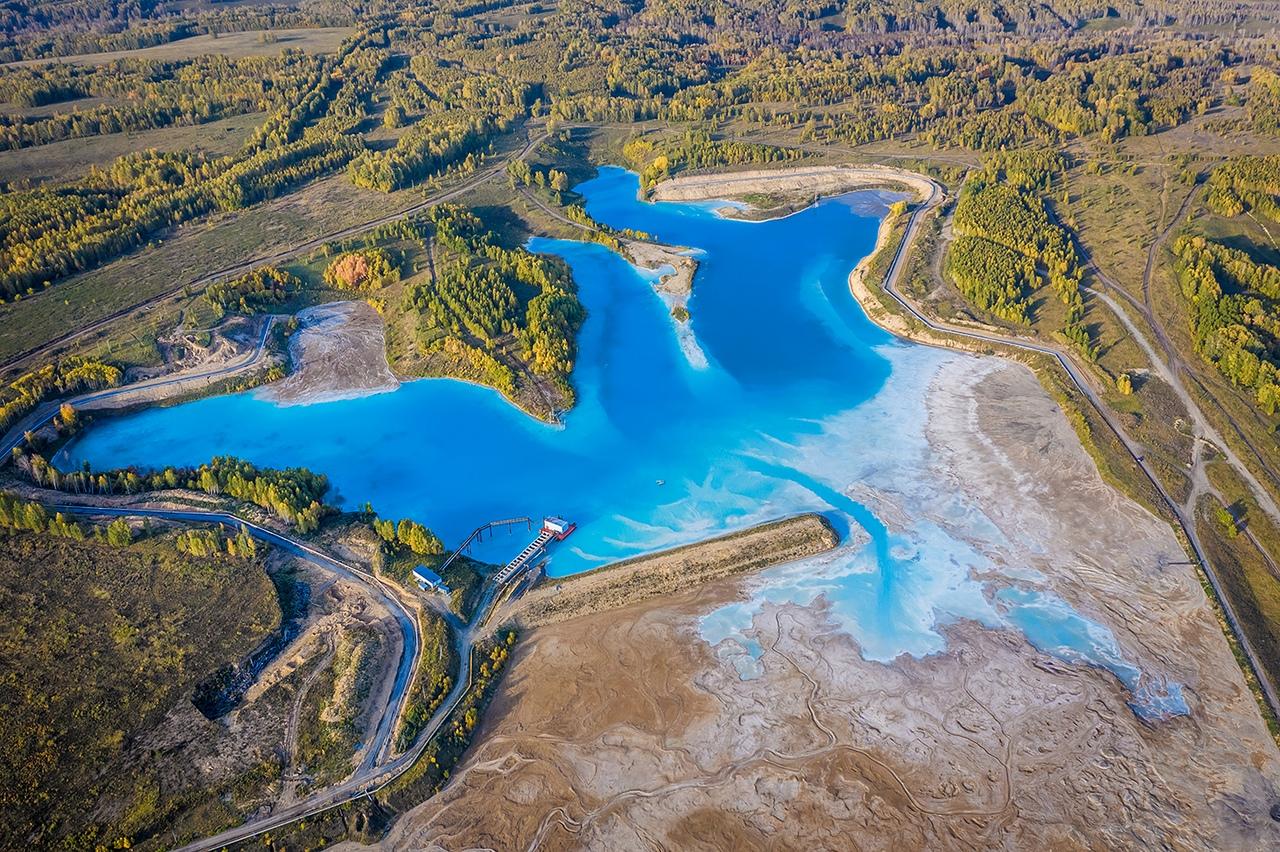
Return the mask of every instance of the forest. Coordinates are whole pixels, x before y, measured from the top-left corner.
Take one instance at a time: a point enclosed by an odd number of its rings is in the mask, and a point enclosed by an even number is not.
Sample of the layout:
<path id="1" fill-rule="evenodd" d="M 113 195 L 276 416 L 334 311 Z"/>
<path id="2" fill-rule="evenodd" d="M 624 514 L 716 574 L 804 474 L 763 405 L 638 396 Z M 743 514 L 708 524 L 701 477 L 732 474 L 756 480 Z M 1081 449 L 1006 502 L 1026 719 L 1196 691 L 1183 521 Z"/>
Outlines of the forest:
<path id="1" fill-rule="evenodd" d="M 344 252 L 332 260 L 323 273 L 323 283 L 335 289 L 357 293 L 367 293 L 376 291 L 398 279 L 399 269 L 387 251 L 381 248 Z"/>
<path id="2" fill-rule="evenodd" d="M 1259 407 L 1270 416 L 1280 409 L 1280 267 L 1255 262 L 1247 253 L 1197 236 L 1183 236 L 1175 243 L 1178 277 L 1182 292 L 1190 305 L 1190 321 L 1196 350 L 1234 384 L 1249 391 Z"/>
<path id="3" fill-rule="evenodd" d="M 236 278 L 212 284 L 204 291 L 203 297 L 221 315 L 227 313 L 239 313 L 247 316 L 266 311 L 288 300 L 304 288 L 305 283 L 295 275 L 270 266 L 264 266 Z"/>
<path id="4" fill-rule="evenodd" d="M 1065 4 L 1057 23 L 1006 9 L 1001 19 L 964 18 L 962 26 L 937 27 L 956 13 L 944 4 L 934 7 L 933 25 L 923 9 L 896 10 L 887 2 L 880 17 L 835 3 L 816 13 L 747 3 L 709 24 L 689 5 L 671 3 L 664 16 L 622 4 L 565 2 L 554 10 L 555 27 L 539 16 L 500 25 L 478 23 L 490 4 L 445 3 L 416 5 L 380 0 L 335 53 L 318 55 L 284 49 L 274 56 L 203 56 L 158 60 L 122 58 L 102 65 L 37 65 L 0 68 L 0 99 L 42 111 L 0 115 L 0 147 L 40 146 L 62 139 L 208 121 L 234 114 L 265 112 L 267 117 L 239 153 L 211 160 L 190 152 L 138 152 L 107 168 L 54 187 L 18 188 L 0 198 L 0 297 L 15 299 L 134 249 L 168 228 L 212 213 L 240 208 L 345 167 L 354 184 L 387 192 L 414 186 L 452 170 L 466 172 L 520 122 L 546 116 L 566 122 L 628 122 L 653 118 L 687 128 L 681 140 L 658 151 L 641 141 L 625 152 L 648 185 L 680 170 L 794 159 L 798 149 L 711 138 L 706 125 L 728 121 L 798 131 L 803 142 L 857 144 L 913 132 L 933 145 L 995 150 L 1089 139 L 1101 144 L 1177 126 L 1217 105 L 1245 103 L 1247 124 L 1269 129 L 1277 87 L 1274 74 L 1249 69 L 1267 55 L 1251 43 L 1222 47 L 1169 30 L 1149 41 L 1129 41 L 1062 23 L 1091 17 L 1091 10 Z M 221 32 L 258 25 L 352 23 L 352 13 L 322 4 L 302 10 L 230 9 L 196 14 L 181 33 Z M 143 10 L 129 17 L 141 32 L 176 22 Z M 1003 42 L 966 44 L 964 38 L 992 30 L 1012 34 Z M 1196 10 L 1189 24 L 1232 20 L 1232 13 Z M 36 36 L 25 27 L 14 27 L 11 51 Z M 72 16 L 87 39 L 101 19 Z M 719 34 L 744 25 L 754 34 L 734 41 Z M 1052 40 L 1021 39 L 1019 33 L 1057 32 Z M 803 48 L 781 49 L 802 38 Z"/>
<path id="5" fill-rule="evenodd" d="M 1071 234 L 1051 217 L 1040 188 L 1053 172 L 1043 159 L 1022 155 L 989 158 L 985 170 L 967 180 L 955 209 L 954 226 L 958 236 L 947 253 L 946 270 L 966 297 L 979 308 L 1012 323 L 1028 323 L 1031 294 L 1042 279 L 1067 309 L 1059 333 L 1091 361 L 1096 357 L 1096 346 L 1083 322 L 1085 306 L 1080 291 L 1084 271 Z"/>
<path id="6" fill-rule="evenodd" d="M 801 157 L 803 152 L 794 149 L 751 143 L 715 140 L 706 132 L 687 131 L 682 138 L 657 142 L 645 137 L 635 137 L 623 147 L 623 156 L 640 173 L 642 188 L 648 189 L 682 170 L 741 165 L 762 165 L 792 161 Z"/>
<path id="7" fill-rule="evenodd" d="M 547 379 L 571 395 L 570 377 L 576 350 L 576 335 L 585 315 L 565 265 L 554 259 L 500 246 L 492 233 L 473 212 L 447 203 L 432 208 L 428 216 L 435 242 L 449 252 L 452 259 L 442 266 L 435 284 L 420 283 L 405 290 L 403 307 L 429 318 L 426 328 L 444 330 L 445 336 L 426 346 L 461 346 L 493 386 L 511 395 L 518 381 L 516 370 L 499 360 L 491 350 L 500 337 L 509 336 L 517 343 L 521 359 L 535 376 Z"/>
<path id="8" fill-rule="evenodd" d="M 891 1 L 876 7 L 743 4 L 709 21 L 690 3 L 668 3 L 663 13 L 615 2 L 565 1 L 545 15 L 521 15 L 493 24 L 484 13 L 505 4 L 456 2 L 417 4 L 379 0 L 360 15 L 326 2 L 300 9 L 226 8 L 173 16 L 146 5 L 124 15 L 124 32 L 101 31 L 116 15 L 50 15 L 62 24 L 56 40 L 136 40 L 130 46 L 262 26 L 356 24 L 349 38 L 329 55 L 283 49 L 275 55 L 122 58 L 98 65 L 55 64 L 0 67 L 0 98 L 28 110 L 0 115 L 0 147 L 42 146 L 64 139 L 211 121 L 228 115 L 263 112 L 267 116 L 239 152 L 215 159 L 192 152 L 137 152 L 110 166 L 54 186 L 16 187 L 0 196 L 0 297 L 15 300 L 137 248 L 179 224 L 264 201 L 300 184 L 345 168 L 355 185 L 389 193 L 474 169 L 501 139 L 529 120 L 600 123 L 658 119 L 684 131 L 659 151 L 643 139 L 624 152 L 647 186 L 683 169 L 783 162 L 803 155 L 797 148 L 714 138 L 708 128 L 725 122 L 797 132 L 803 144 L 858 144 L 913 133 L 934 146 L 1002 150 L 1089 140 L 1100 145 L 1177 126 L 1213 108 L 1243 103 L 1245 114 L 1221 123 L 1271 129 L 1278 88 L 1263 45 L 1190 38 L 1174 26 L 1138 42 L 1079 26 L 1090 19 L 1144 20 L 1148 11 L 1056 4 L 1054 19 L 1017 7 L 975 17 L 943 3 L 899 8 Z M 1163 13 L 1193 29 L 1248 18 L 1248 9 L 1210 11 L 1173 4 Z M 42 27 L 15 22 L 9 32 L 10 52 L 59 54 Z M 994 31 L 1005 35 L 999 43 L 975 38 Z"/>
<path id="9" fill-rule="evenodd" d="M 219 55 L 196 56 L 176 62 L 125 58 L 102 65 L 55 64 L 13 68 L 0 76 L 0 99 L 24 107 L 71 104 L 74 108 L 45 113 L 0 115 L 0 150 L 44 145 L 68 139 L 179 125 L 196 125 L 238 114 L 272 111 L 290 103 L 300 95 L 299 84 L 317 71 L 319 60 L 309 55 L 284 51 L 275 57 L 247 57 L 235 59 Z M 92 98 L 97 104 L 83 109 L 75 102 Z"/>
<path id="10" fill-rule="evenodd" d="M 1280 193 L 1280 156 L 1232 158 L 1214 170 L 1209 179 L 1209 188 L 1206 198 L 1209 208 L 1224 216 L 1233 217 L 1245 214 L 1255 214 L 1275 222 L 1280 222 L 1280 203 L 1276 200 Z"/>
<path id="11" fill-rule="evenodd" d="M 121 382 L 123 375 L 118 367 L 98 360 L 73 357 L 49 364 L 21 375 L 0 390 L 0 431 L 7 430 L 23 417 L 31 412 L 47 399 L 113 387 Z"/>
<path id="12" fill-rule="evenodd" d="M 266 149 L 236 162 L 233 158 L 208 159 L 199 154 L 171 154 L 149 151 L 120 158 L 108 171 L 94 171 L 80 184 L 0 195 L 0 299 L 20 299 L 60 278 L 133 250 L 166 229 L 219 210 L 228 212 L 276 195 L 299 182 L 327 172 L 352 158 L 359 146 L 353 139 L 339 136 L 304 140 Z"/>

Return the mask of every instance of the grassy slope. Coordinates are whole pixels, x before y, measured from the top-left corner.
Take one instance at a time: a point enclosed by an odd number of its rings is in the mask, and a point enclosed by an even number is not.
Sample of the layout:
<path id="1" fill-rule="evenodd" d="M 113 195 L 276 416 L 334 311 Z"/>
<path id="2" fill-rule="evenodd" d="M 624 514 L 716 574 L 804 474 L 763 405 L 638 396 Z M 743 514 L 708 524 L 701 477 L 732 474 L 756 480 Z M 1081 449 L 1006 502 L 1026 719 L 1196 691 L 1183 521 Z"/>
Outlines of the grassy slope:
<path id="1" fill-rule="evenodd" d="M 112 765 L 129 741 L 157 723 L 174 703 L 187 700 L 195 683 L 222 664 L 241 658 L 278 624 L 280 613 L 271 584 L 261 567 L 249 562 L 193 560 L 161 541 L 143 541 L 126 549 L 6 531 L 0 535 L 0 678 L 0 835 L 13 840 L 80 830 L 102 787 L 113 786 Z M 110 834 L 130 834 L 144 826 L 116 825 Z M 145 803 L 133 803 L 124 816 L 146 812 Z"/>
<path id="2" fill-rule="evenodd" d="M 65 350 L 107 357 L 126 366 L 159 364 L 154 342 L 157 333 L 174 327 L 202 288 L 189 288 L 189 294 L 158 298 L 188 282 L 233 265 L 265 257 L 405 209 L 424 200 L 420 188 L 386 193 L 355 187 L 344 171 L 316 180 L 285 195 L 241 211 L 219 214 L 179 227 L 136 252 L 91 271 L 76 275 L 18 302 L 0 305 L 0 360 L 81 328 L 142 300 L 155 299 L 145 311 L 129 314 L 67 346 Z M 499 154 L 520 146 L 524 137 L 514 133 L 497 141 Z"/>
<path id="3" fill-rule="evenodd" d="M 421 197 L 408 192 L 387 195 L 354 187 L 343 173 L 314 182 L 286 196 L 234 214 L 224 214 L 179 228 L 156 246 L 147 248 L 93 271 L 78 275 L 25 300 L 0 307 L 0 358 L 9 355 L 85 325 L 150 296 L 160 294 L 217 269 L 274 252 L 408 206 Z M 100 343 L 104 352 L 119 358 L 117 350 L 139 339 L 153 338 L 158 328 L 172 327 L 185 300 L 176 298 L 146 314 L 141 322 L 131 317 L 119 321 L 111 333 L 83 341 L 86 350 Z M 149 349 L 143 346 L 134 357 L 141 359 Z"/>

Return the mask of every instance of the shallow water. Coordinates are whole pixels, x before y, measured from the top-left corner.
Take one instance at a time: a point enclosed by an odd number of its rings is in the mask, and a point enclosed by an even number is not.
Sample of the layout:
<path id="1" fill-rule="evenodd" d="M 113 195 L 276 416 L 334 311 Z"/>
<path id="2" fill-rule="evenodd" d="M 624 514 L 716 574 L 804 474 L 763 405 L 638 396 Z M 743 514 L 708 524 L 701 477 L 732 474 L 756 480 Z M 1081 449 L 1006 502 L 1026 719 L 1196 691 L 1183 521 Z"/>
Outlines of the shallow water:
<path id="1" fill-rule="evenodd" d="M 528 247 L 568 260 L 588 311 L 574 377 L 580 402 L 559 427 L 536 422 L 487 389 L 449 380 L 410 381 L 391 393 L 305 406 L 280 407 L 249 392 L 106 420 L 69 449 L 68 465 L 87 460 L 98 469 L 130 465 L 195 464 L 226 453 L 272 467 L 302 465 L 329 475 L 339 499 L 354 507 L 370 499 L 383 516 L 417 518 L 454 544 L 486 520 L 559 514 L 578 522 L 579 530 L 553 553 L 549 573 L 567 575 L 613 560 L 805 510 L 823 511 L 849 539 L 837 552 L 769 572 L 753 600 L 720 609 L 703 619 L 704 638 L 716 645 L 742 647 L 739 671 L 751 677 L 761 650 L 750 634 L 751 618 L 763 601 L 809 601 L 822 594 L 870 660 L 933 653 L 946 645 L 938 626 L 962 618 L 1019 629 L 1047 653 L 1107 667 L 1133 691 L 1139 712 L 1186 712 L 1176 684 L 1151 686 L 1121 654 L 1110 631 L 1038 596 L 991 596 L 971 573 L 997 569 L 968 542 L 999 539 L 980 508 L 930 491 L 918 480 L 927 466 L 924 398 L 939 364 L 961 356 L 895 341 L 867 320 L 848 293 L 847 271 L 872 248 L 885 200 L 879 193 L 854 193 L 768 223 L 720 218 L 713 204 L 650 204 L 637 201 L 635 174 L 609 167 L 580 188 L 595 219 L 697 249 L 701 263 L 690 302 L 691 324 L 679 330 L 652 287 L 653 273 L 637 270 L 602 246 L 538 238 Z M 849 493 L 859 485 L 938 505 L 914 517 L 896 519 L 893 530 Z M 487 543 L 479 556 L 498 562 L 515 554 L 529 536 L 522 530 Z M 926 517 L 946 517 L 951 533 Z"/>

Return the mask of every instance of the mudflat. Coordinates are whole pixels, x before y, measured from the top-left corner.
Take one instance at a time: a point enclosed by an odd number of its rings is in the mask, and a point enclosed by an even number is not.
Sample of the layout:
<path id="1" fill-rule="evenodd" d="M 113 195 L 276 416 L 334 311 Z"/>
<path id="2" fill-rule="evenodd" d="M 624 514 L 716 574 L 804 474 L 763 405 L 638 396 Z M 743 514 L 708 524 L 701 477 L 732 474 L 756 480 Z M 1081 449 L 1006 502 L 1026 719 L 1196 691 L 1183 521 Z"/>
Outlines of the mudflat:
<path id="1" fill-rule="evenodd" d="M 1259 849 L 1280 844 L 1280 825 L 1268 813 L 1279 799 L 1280 758 L 1202 592 L 1168 526 L 1103 483 L 1063 416 L 1028 370 L 989 357 L 957 360 L 939 371 L 929 391 L 930 476 L 957 492 L 981 496 L 1005 543 L 987 554 L 1110 629 L 1129 660 L 1180 680 L 1190 713 L 1146 722 L 1128 706 L 1133 694 L 1110 672 L 1037 650 L 1019 633 L 962 620 L 945 626 L 946 650 L 918 659 L 904 655 L 888 663 L 868 661 L 820 594 L 807 605 L 762 603 L 752 625 L 760 650 L 758 676 L 743 680 L 732 658 L 742 650 L 727 641 L 713 648 L 699 634 L 699 618 L 722 604 L 752 596 L 769 578 L 729 578 L 680 594 L 529 630 L 472 750 L 446 790 L 403 818 L 383 841 L 386 848 L 655 848 L 705 849 L 1098 848 Z M 861 488 L 857 494 L 889 518 L 898 495 Z"/>

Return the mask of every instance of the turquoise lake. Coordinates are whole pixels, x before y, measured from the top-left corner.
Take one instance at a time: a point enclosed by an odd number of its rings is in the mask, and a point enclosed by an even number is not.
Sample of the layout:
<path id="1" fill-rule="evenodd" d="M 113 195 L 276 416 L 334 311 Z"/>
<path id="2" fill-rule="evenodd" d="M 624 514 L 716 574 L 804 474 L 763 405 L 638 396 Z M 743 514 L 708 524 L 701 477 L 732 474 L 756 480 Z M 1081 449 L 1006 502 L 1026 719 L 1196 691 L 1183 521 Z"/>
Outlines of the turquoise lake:
<path id="1" fill-rule="evenodd" d="M 652 286 L 656 277 L 599 245 L 536 238 L 529 250 L 559 255 L 569 263 L 589 315 L 582 332 L 574 378 L 580 401 L 558 427 L 536 422 L 491 390 L 452 380 L 416 380 L 388 393 L 302 406 L 281 406 L 250 392 L 105 419 L 68 449 L 67 467 L 87 460 L 96 468 L 196 464 L 226 453 L 267 466 L 304 466 L 329 475 L 338 504 L 356 508 L 371 500 L 380 515 L 417 518 L 454 545 L 486 520 L 558 514 L 578 522 L 579 530 L 553 553 L 548 573 L 564 576 L 633 554 L 663 548 L 808 509 L 825 513 L 850 542 L 833 554 L 766 573 L 753 600 L 719 609 L 701 622 L 705 639 L 733 652 L 742 677 L 751 677 L 760 648 L 751 635 L 751 618 L 763 601 L 808 601 L 821 594 L 870 660 L 933 653 L 946 646 L 938 626 L 962 618 L 1019 630 L 1036 646 L 1061 658 L 1107 667 L 1132 691 L 1134 711 L 1153 716 L 1186 712 L 1180 688 L 1127 663 L 1111 632 L 1077 614 L 1060 598 L 1013 581 L 994 591 L 971 577 L 993 567 L 971 542 L 1000 537 L 977 505 L 946 505 L 946 525 L 918 517 L 887 527 L 853 492 L 913 479 L 927 466 L 924 395 L 940 363 L 963 356 L 896 341 L 867 320 L 848 292 L 848 271 L 871 250 L 888 197 L 867 191 L 829 199 L 790 216 L 762 223 L 725 219 L 709 204 L 655 204 L 638 201 L 636 175 L 608 167 L 580 188 L 592 217 L 614 226 L 636 228 L 672 244 L 694 247 L 700 264 L 690 303 L 690 343 L 682 347 L 674 320 Z M 522 532 L 493 540 L 479 556 L 500 562 L 520 549 L 528 536 Z"/>

